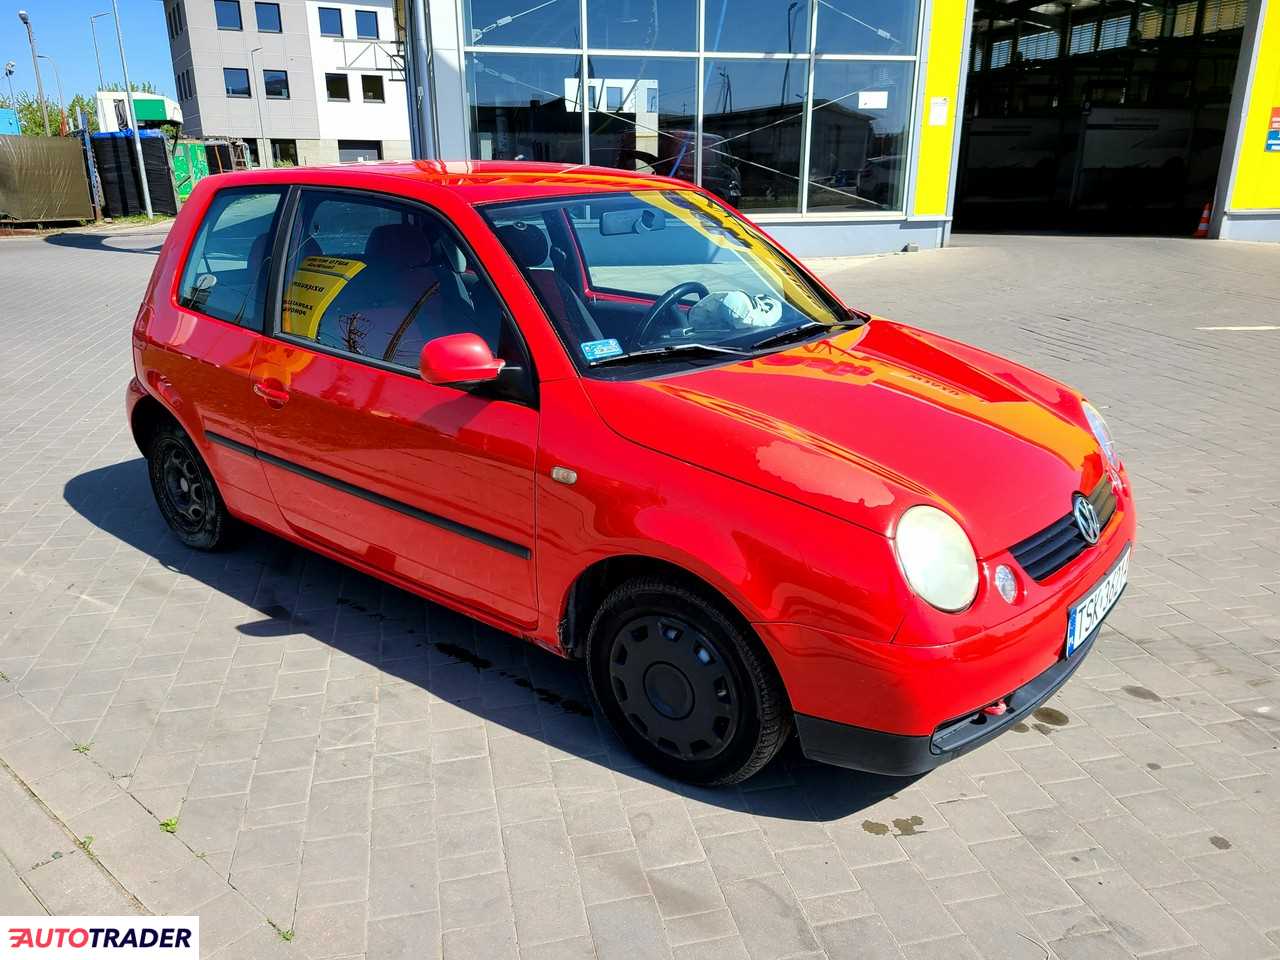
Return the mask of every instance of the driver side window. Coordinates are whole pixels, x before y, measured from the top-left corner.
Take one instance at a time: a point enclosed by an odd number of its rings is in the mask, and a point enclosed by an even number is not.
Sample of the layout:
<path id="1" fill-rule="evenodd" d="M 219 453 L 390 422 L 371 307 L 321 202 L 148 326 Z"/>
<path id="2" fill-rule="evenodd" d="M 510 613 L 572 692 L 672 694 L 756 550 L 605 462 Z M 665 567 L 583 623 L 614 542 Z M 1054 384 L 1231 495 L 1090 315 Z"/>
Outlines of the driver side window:
<path id="1" fill-rule="evenodd" d="M 418 206 L 379 196 L 326 190 L 305 190 L 300 200 L 285 259 L 285 286 L 280 315 L 281 333 L 336 351 L 416 370 L 423 345 L 436 337 L 463 332 L 477 333 L 500 358 L 512 350 L 503 310 L 479 267 L 436 215 Z"/>

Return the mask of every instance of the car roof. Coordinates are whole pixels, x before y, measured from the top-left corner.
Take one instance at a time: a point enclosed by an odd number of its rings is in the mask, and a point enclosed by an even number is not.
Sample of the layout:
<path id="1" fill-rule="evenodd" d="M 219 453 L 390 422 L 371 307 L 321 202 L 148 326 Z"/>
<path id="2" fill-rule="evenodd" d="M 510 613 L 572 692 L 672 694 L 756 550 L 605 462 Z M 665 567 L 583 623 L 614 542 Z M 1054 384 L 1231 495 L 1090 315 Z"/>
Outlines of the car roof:
<path id="1" fill-rule="evenodd" d="M 521 161 L 440 161 L 409 160 L 362 162 L 268 170 L 255 170 L 248 173 L 257 182 L 302 182 L 299 172 L 306 171 L 305 183 L 316 183 L 318 177 L 324 184 L 372 187 L 374 180 L 380 180 L 378 188 L 394 192 L 394 187 L 384 180 L 394 179 L 449 189 L 468 203 L 474 204 L 645 189 L 696 189 L 691 183 L 676 179 L 595 166 Z"/>

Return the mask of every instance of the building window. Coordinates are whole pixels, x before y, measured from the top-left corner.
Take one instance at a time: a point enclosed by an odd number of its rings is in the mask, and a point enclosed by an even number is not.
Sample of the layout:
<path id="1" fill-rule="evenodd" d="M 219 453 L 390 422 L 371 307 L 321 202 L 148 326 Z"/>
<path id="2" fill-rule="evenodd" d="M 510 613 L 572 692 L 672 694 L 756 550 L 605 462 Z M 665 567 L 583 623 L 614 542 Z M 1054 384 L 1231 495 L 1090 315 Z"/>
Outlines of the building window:
<path id="1" fill-rule="evenodd" d="M 471 53 L 466 59 L 466 78 L 471 119 L 472 157 L 478 159 L 515 159 L 575 163 L 583 162 L 582 120 L 577 78 L 581 69 L 580 57 L 559 55 Z"/>
<path id="2" fill-rule="evenodd" d="M 265 33 L 278 33 L 282 32 L 280 4 L 271 2 L 255 2 L 255 11 L 258 31 Z"/>
<path id="3" fill-rule="evenodd" d="M 998 69 L 1007 66 L 1010 62 L 1012 51 L 1012 40 L 1007 39 L 993 42 L 990 49 L 990 69 Z"/>
<path id="4" fill-rule="evenodd" d="M 1018 51 L 1024 60 L 1044 60 L 1057 58 L 1059 51 L 1059 34 L 1055 31 L 1044 31 L 1020 37 L 1018 41 Z"/>
<path id="5" fill-rule="evenodd" d="M 1072 25 L 1069 42 L 1069 54 L 1073 55 L 1092 52 L 1097 32 L 1097 21 Z"/>
<path id="6" fill-rule="evenodd" d="M 219 30 L 242 31 L 242 21 L 239 0 L 214 0 L 216 21 Z"/>
<path id="7" fill-rule="evenodd" d="M 340 8 L 320 7 L 318 11 L 321 36 L 332 37 L 343 37 L 343 31 L 342 17 Z"/>
<path id="8" fill-rule="evenodd" d="M 577 47 L 581 46 L 579 0 L 545 0 L 537 5 L 513 0 L 464 0 L 465 37 L 471 45 L 517 45 L 535 47 Z M 637 8 L 646 4 L 632 3 Z"/>
<path id="9" fill-rule="evenodd" d="M 264 69 L 263 74 L 264 92 L 267 99 L 289 99 L 289 91 L 288 76 L 286 70 L 270 70 Z"/>
<path id="10" fill-rule="evenodd" d="M 385 103 L 384 79 L 379 75 L 361 75 L 362 97 L 364 102 L 373 103 Z"/>
<path id="11" fill-rule="evenodd" d="M 1102 21 L 1100 34 L 1097 46 L 1098 50 L 1109 50 L 1127 46 L 1129 41 L 1129 33 L 1132 19 L 1130 15 L 1126 14 Z"/>
<path id="12" fill-rule="evenodd" d="M 589 121 L 589 158 L 592 163 L 683 178 L 691 181 L 695 179 L 694 122 L 696 111 L 696 61 L 672 58 L 593 57 L 590 63 L 589 90 L 597 102 Z M 724 188 L 718 181 L 714 186 L 707 178 L 709 189 Z"/>
<path id="13" fill-rule="evenodd" d="M 325 78 L 327 100 L 346 102 L 350 100 L 349 85 L 349 79 L 346 74 L 326 73 Z"/>
<path id="14" fill-rule="evenodd" d="M 372 161 L 382 159 L 382 149 L 380 141 L 338 140 L 339 162 Z"/>
<path id="15" fill-rule="evenodd" d="M 249 98 L 251 94 L 249 71 L 243 68 L 223 68 L 226 97 L 234 98 Z"/>
<path id="16" fill-rule="evenodd" d="M 629 3 L 616 0 L 588 0 L 588 15 L 589 43 L 592 47 L 616 49 L 696 50 L 697 0 L 649 0 L 643 3 Z"/>
<path id="17" fill-rule="evenodd" d="M 881 0 L 819 0 L 815 49 L 819 53 L 879 55 L 915 54 L 916 50 L 916 37 L 919 6 L 917 0 L 886 3 Z M 781 29 L 780 22 L 775 29 Z"/>
<path id="18" fill-rule="evenodd" d="M 298 159 L 296 139 L 271 139 L 270 144 L 273 162 L 275 166 L 298 166 Z"/>
<path id="19" fill-rule="evenodd" d="M 362 39 L 379 39 L 379 29 L 377 12 L 369 10 L 355 10 L 356 36 Z"/>
<path id="20" fill-rule="evenodd" d="M 767 0 L 706 0 L 704 31 L 706 50 L 719 52 L 806 53 L 809 48 L 810 9 L 808 0 L 788 4 L 772 3 Z"/>
<path id="21" fill-rule="evenodd" d="M 254 167 L 261 167 L 258 140 L 253 138 L 242 141 L 244 142 L 248 153 L 250 165 Z"/>

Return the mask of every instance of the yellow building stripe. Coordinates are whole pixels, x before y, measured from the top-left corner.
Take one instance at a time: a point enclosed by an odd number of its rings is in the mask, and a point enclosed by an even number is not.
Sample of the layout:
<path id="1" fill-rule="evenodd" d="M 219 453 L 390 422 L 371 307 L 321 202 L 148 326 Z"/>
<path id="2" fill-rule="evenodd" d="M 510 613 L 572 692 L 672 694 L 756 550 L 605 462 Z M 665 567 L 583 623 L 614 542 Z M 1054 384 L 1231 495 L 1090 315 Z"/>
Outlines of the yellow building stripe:
<path id="1" fill-rule="evenodd" d="M 916 108 L 921 119 L 919 158 L 913 212 L 916 216 L 944 216 L 948 214 L 947 203 L 954 138 L 958 135 L 957 123 L 963 104 L 959 103 L 960 74 L 965 42 L 967 4 L 962 0 L 933 0 L 926 66 L 922 89 L 917 92 Z M 935 98 L 947 98 L 947 123 L 938 126 L 930 125 L 930 106 Z"/>
<path id="2" fill-rule="evenodd" d="M 1266 152 L 1266 143 L 1273 109 L 1280 109 L 1280 0 L 1268 0 L 1260 26 L 1257 57 L 1253 74 L 1251 91 L 1244 118 L 1243 133 L 1232 192 L 1227 208 L 1234 211 L 1280 209 L 1280 152 Z"/>

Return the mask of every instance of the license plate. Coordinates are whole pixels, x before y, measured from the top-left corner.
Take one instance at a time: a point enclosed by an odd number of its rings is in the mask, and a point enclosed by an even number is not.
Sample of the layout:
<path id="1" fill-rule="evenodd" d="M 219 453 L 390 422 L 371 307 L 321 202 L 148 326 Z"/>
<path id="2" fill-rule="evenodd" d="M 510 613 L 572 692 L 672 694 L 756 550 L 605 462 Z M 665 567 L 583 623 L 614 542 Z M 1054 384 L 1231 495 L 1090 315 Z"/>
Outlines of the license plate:
<path id="1" fill-rule="evenodd" d="M 1100 624 L 1115 603 L 1127 582 L 1130 548 L 1126 547 L 1122 556 L 1105 576 L 1083 598 L 1070 608 L 1066 633 L 1065 656 L 1069 658 Z"/>

